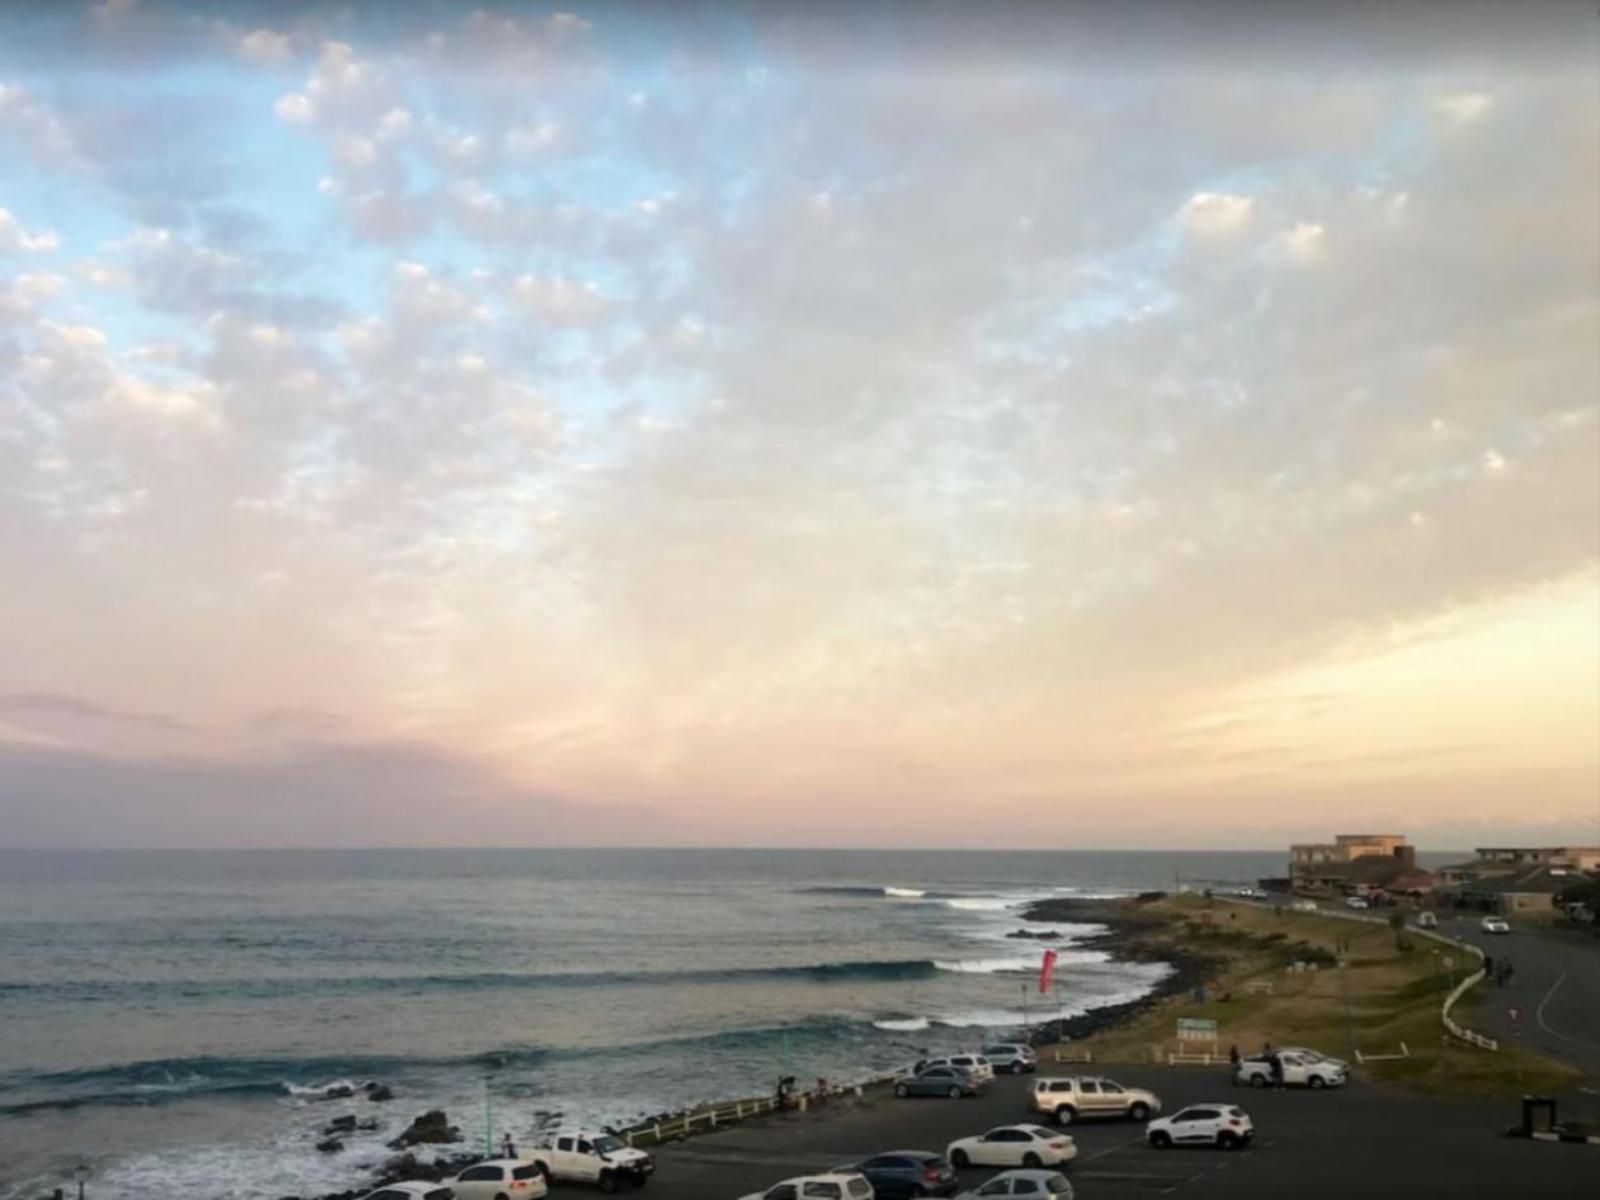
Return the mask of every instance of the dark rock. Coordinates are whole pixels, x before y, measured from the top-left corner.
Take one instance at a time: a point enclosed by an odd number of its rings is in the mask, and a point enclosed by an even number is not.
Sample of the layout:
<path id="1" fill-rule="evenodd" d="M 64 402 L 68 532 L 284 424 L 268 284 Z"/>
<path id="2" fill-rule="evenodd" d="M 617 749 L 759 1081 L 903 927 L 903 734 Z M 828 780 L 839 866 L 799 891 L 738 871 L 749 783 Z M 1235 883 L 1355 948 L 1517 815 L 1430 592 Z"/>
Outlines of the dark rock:
<path id="1" fill-rule="evenodd" d="M 350 1086 L 340 1084 L 328 1087 L 318 1099 L 324 1100 L 347 1099 L 353 1097 L 354 1091 Z"/>
<path id="2" fill-rule="evenodd" d="M 353 1131 L 356 1127 L 356 1117 L 352 1115 L 343 1115 L 333 1119 L 324 1130 L 325 1134 Z"/>
<path id="3" fill-rule="evenodd" d="M 334 1153 L 344 1150 L 343 1142 L 336 1138 L 331 1137 L 317 1143 L 315 1148 L 320 1152 L 327 1153 Z"/>
<path id="4" fill-rule="evenodd" d="M 415 1119 L 401 1135 L 388 1145 L 393 1149 L 403 1149 L 420 1144 L 441 1144 L 459 1142 L 461 1138 L 458 1128 L 449 1124 L 446 1114 L 441 1110 L 431 1110 Z"/>
<path id="5" fill-rule="evenodd" d="M 372 1102 L 385 1102 L 393 1099 L 394 1095 L 391 1089 L 386 1085 L 374 1084 L 368 1084 L 366 1090 L 366 1098 Z"/>
<path id="6" fill-rule="evenodd" d="M 1026 930 L 1016 930 L 1004 936 L 1014 939 L 1023 939 L 1043 941 L 1050 940 L 1058 940 L 1062 935 L 1057 931 L 1043 931 L 1037 932 Z"/>
<path id="7" fill-rule="evenodd" d="M 356 1130 L 368 1132 L 378 1130 L 379 1124 L 376 1118 L 366 1118 L 356 1123 L 354 1127 Z"/>

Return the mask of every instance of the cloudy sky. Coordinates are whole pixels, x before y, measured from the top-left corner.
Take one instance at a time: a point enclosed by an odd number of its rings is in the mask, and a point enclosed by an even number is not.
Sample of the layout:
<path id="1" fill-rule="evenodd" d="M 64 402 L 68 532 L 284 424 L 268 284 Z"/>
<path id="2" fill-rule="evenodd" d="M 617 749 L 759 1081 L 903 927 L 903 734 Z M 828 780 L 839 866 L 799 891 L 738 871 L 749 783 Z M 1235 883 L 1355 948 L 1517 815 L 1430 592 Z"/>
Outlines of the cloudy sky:
<path id="1" fill-rule="evenodd" d="M 1589 4 L 1419 8 L 1319 6 L 1314 20 L 1244 6 L 764 5 L 183 5 L 117 1 L 0 8 L 0 845 L 625 844 L 1257 846 L 1376 826 L 1437 846 L 1600 838 L 1600 29 Z"/>

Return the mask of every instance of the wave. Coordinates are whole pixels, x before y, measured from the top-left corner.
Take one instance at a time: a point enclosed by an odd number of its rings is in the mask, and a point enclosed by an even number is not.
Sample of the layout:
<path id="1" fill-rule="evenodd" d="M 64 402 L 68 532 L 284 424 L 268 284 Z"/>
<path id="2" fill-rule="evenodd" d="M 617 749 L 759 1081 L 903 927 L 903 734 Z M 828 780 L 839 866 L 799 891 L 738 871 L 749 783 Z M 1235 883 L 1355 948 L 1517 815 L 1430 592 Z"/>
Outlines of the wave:
<path id="1" fill-rule="evenodd" d="M 931 1024 L 930 1020 L 926 1018 L 898 1018 L 872 1021 L 872 1026 L 877 1029 L 892 1032 L 917 1032 L 924 1031 L 930 1028 Z"/>
<path id="2" fill-rule="evenodd" d="M 900 980 L 925 978 L 944 968 L 930 960 L 873 960 L 757 967 L 738 967 L 659 972 L 587 972 L 434 974 L 405 976 L 331 977 L 255 980 L 76 982 L 8 984 L 0 990 L 0 995 L 62 1001 L 104 1002 L 148 995 L 170 995 L 186 1000 L 214 998 L 270 998 L 328 992 L 449 991 L 606 987 L 644 987 L 677 984 L 710 984 L 780 980 L 827 982 L 847 980 Z"/>
<path id="3" fill-rule="evenodd" d="M 871 898 L 921 899 L 950 899 L 959 897 L 962 893 L 937 891 L 894 885 L 874 886 L 852 885 L 816 885 L 797 888 L 795 894 Z"/>
<path id="4" fill-rule="evenodd" d="M 1021 899 L 1010 899 L 995 897 L 952 897 L 944 900 L 949 908 L 965 911 L 994 912 L 1005 912 L 1026 902 Z"/>
<path id="5" fill-rule="evenodd" d="M 935 965 L 939 970 L 967 974 L 993 974 L 1019 972 L 1035 972 L 1039 969 L 1041 956 L 1013 957 L 947 961 L 936 960 Z"/>

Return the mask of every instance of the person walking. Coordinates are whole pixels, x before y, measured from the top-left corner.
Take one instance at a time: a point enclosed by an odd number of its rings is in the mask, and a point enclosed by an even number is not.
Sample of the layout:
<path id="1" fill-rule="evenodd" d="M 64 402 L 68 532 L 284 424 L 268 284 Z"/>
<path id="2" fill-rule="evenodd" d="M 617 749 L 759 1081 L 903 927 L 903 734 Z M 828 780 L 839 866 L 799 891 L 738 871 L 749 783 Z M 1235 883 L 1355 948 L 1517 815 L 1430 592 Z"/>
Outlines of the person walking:
<path id="1" fill-rule="evenodd" d="M 1283 1063 L 1280 1055 L 1274 1051 L 1269 1057 L 1269 1065 L 1273 1089 L 1281 1090 L 1284 1086 L 1284 1072 Z"/>
<path id="2" fill-rule="evenodd" d="M 512 1159 L 516 1158 L 516 1148 L 511 1134 L 508 1131 L 503 1134 L 501 1145 L 501 1155 L 503 1158 Z"/>

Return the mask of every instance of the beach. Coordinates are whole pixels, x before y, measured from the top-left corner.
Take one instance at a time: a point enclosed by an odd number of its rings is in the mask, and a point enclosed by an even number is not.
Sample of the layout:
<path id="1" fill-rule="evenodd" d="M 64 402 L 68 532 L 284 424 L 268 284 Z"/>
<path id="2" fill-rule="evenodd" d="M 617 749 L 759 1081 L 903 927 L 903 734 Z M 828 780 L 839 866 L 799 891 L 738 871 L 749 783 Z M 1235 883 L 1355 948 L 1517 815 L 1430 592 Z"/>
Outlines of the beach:
<path id="1" fill-rule="evenodd" d="M 614 1127 L 715 1100 L 769 1094 L 781 1074 L 844 1080 L 891 1070 L 927 1053 L 1137 1002 L 1172 976 L 1165 963 L 1112 952 L 1096 920 L 1025 921 L 1026 905 L 1052 897 L 1137 894 L 1174 875 L 1248 879 L 1271 867 L 1271 855 L 786 852 L 561 852 L 469 851 L 0 856 L 0 1014 L 8 1034 L 0 1055 L 0 1197 L 33 1200 L 86 1159 L 99 1186 L 138 1200 L 205 1192 L 223 1175 L 237 1200 L 341 1193 L 373 1177 L 403 1126 L 428 1109 L 445 1109 L 471 1148 L 490 1130 L 524 1140 L 555 1122 Z M 392 1088 L 395 1100 L 344 1106 L 321 1099 L 331 1087 L 372 1081 Z M 1044 944 L 1060 953 L 1056 987 L 1042 998 L 1034 985 Z M 379 1126 L 343 1133 L 337 1152 L 317 1151 L 338 1115 Z M 1057 934 L 1049 942 L 1011 937 L 1023 929 Z"/>

